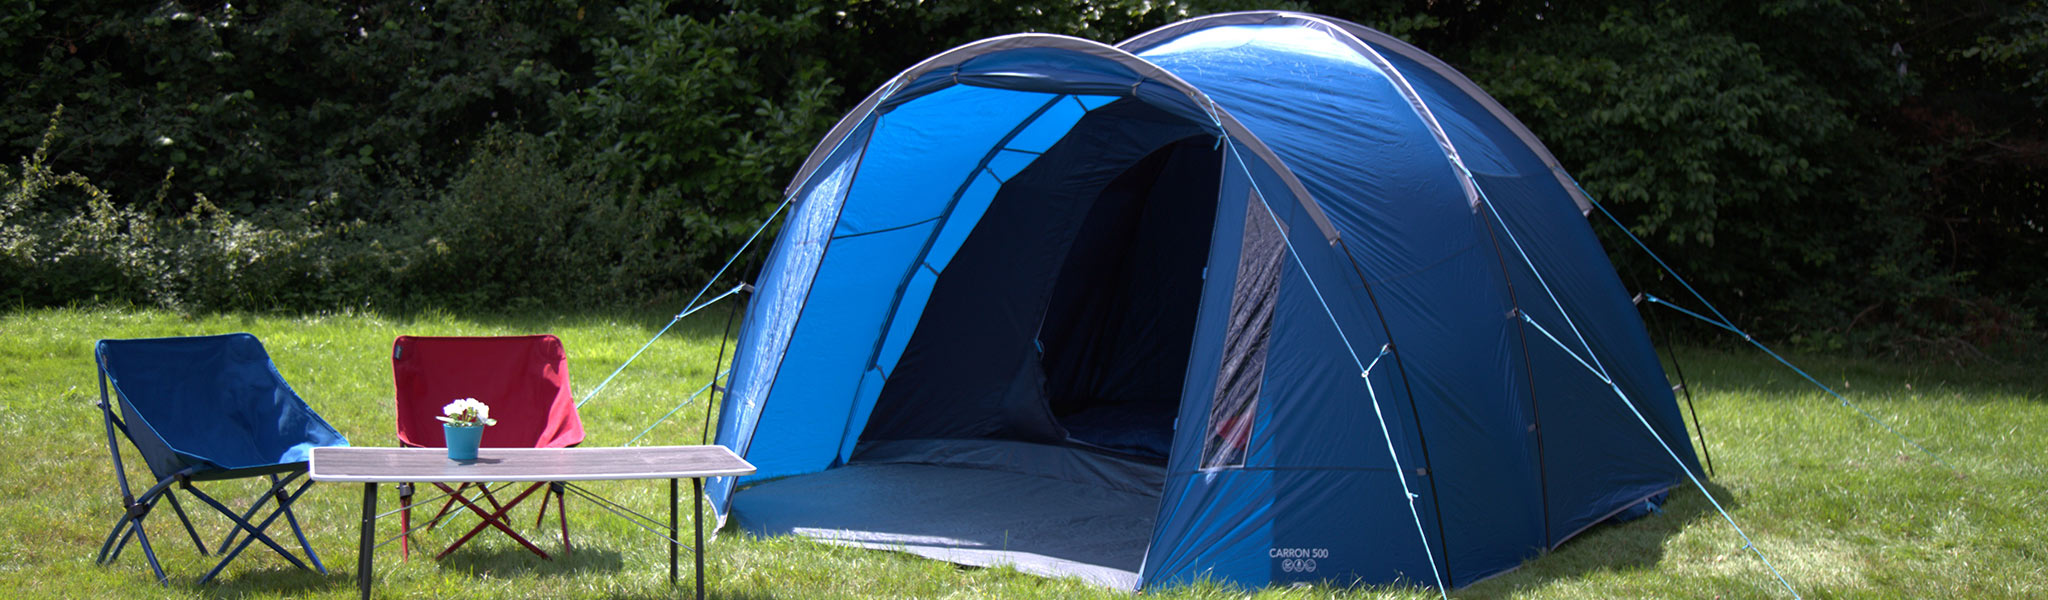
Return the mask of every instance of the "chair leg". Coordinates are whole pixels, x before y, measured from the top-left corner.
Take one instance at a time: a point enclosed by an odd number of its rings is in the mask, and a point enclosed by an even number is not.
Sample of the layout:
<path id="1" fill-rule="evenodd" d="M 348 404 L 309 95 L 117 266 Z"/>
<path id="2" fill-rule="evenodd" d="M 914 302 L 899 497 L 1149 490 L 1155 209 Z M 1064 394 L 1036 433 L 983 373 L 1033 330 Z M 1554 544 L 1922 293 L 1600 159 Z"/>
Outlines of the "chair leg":
<path id="1" fill-rule="evenodd" d="M 96 558 L 96 564 L 107 564 L 111 562 L 110 552 L 114 551 L 116 538 L 121 538 L 124 545 L 126 537 L 123 535 L 130 523 L 130 515 L 125 514 L 116 520 L 114 526 L 105 538 Z"/>
<path id="2" fill-rule="evenodd" d="M 124 515 L 116 524 L 114 529 L 103 544 L 97 562 L 101 565 L 115 563 L 131 538 L 136 539 L 143 549 L 146 559 L 161 585 L 168 587 L 168 578 L 154 554 L 152 547 L 143 528 L 141 517 Z"/>
<path id="3" fill-rule="evenodd" d="M 278 492 L 280 505 L 279 510 L 283 511 L 286 520 L 300 543 L 305 555 L 312 564 L 315 571 L 323 575 L 328 574 L 326 570 L 299 525 L 291 508 L 292 502 L 284 497 L 280 488 Z M 274 486 L 281 484 L 273 474 L 271 478 Z M 308 480 L 301 488 L 310 487 L 312 481 Z"/>
<path id="4" fill-rule="evenodd" d="M 495 527 L 532 552 L 544 559 L 550 559 L 549 555 L 507 525 L 505 517 L 511 508 L 536 491 L 540 490 L 544 483 L 537 483 L 528 487 L 510 501 L 502 504 L 493 503 L 496 509 L 489 511 L 465 497 L 458 496 L 452 497 L 466 508 L 482 517 L 482 521 L 442 551 L 435 559 L 442 559 L 464 544 L 487 527 Z"/>
<path id="5" fill-rule="evenodd" d="M 451 488 L 445 484 L 436 481 L 435 485 L 448 496 L 434 516 L 428 522 L 425 528 L 430 530 L 437 526 L 455 505 L 456 497 L 463 491 L 469 488 L 472 484 L 468 483 L 462 483 L 457 487 Z"/>
<path id="6" fill-rule="evenodd" d="M 205 556 L 209 554 L 205 544 L 195 530 L 177 498 L 175 493 L 166 492 L 165 498 L 169 500 L 171 507 L 201 555 Z"/>
<path id="7" fill-rule="evenodd" d="M 539 528 L 544 521 L 549 507 L 547 500 L 551 498 L 553 494 L 556 490 L 554 486 L 559 485 L 559 482 L 550 483 L 549 493 L 544 494 L 540 509 L 537 513 L 534 527 Z"/>
<path id="8" fill-rule="evenodd" d="M 161 584 L 168 588 L 168 579 L 156 558 L 142 525 L 142 519 L 153 504 L 156 494 L 165 492 L 170 480 L 161 480 L 141 495 L 140 500 L 132 496 L 116 435 L 117 430 L 125 436 L 128 430 L 114 415 L 109 399 L 105 364 L 97 355 L 95 359 L 99 382 L 100 399 L 97 405 L 102 414 L 105 434 L 113 465 L 113 474 L 122 495 L 124 513 L 102 547 L 100 554 L 102 564 L 116 560 L 131 534 L 138 539 L 152 568 Z M 109 545 L 112 553 L 109 557 Z"/>
<path id="9" fill-rule="evenodd" d="M 262 531 L 284 513 L 286 508 L 309 488 L 312 482 L 307 481 L 293 493 L 283 499 L 279 508 L 272 511 L 261 523 L 250 525 L 246 519 L 237 518 L 233 511 L 213 498 L 194 488 L 190 489 L 193 495 L 235 521 L 235 525 L 239 530 L 248 532 L 232 550 L 227 551 L 219 563 L 205 576 L 200 581 L 204 583 L 210 581 L 249 545 L 253 542 L 261 542 L 298 568 L 311 570 L 311 568 Z"/>
<path id="10" fill-rule="evenodd" d="M 463 498 L 462 494 L 473 485 L 481 490 L 488 491 L 488 486 L 484 484 L 464 482 L 453 487 L 441 482 L 432 482 L 444 495 L 443 502 L 432 517 L 418 529 L 433 530 L 456 510 L 458 498 Z M 409 525 L 411 498 L 413 494 L 412 483 L 400 484 L 401 502 L 401 523 L 403 535 L 401 541 L 404 556 L 409 557 L 409 548 L 410 538 L 413 528 Z M 436 560 L 446 555 L 452 546 L 435 556 Z"/>
<path id="11" fill-rule="evenodd" d="M 566 506 L 561 504 L 564 482 L 548 482 L 548 492 L 543 493 L 539 509 L 537 513 L 534 527 L 537 529 L 543 526 L 548 509 L 550 501 L 554 501 L 560 507 L 557 512 L 561 519 L 562 529 L 563 553 L 567 555 L 573 552 L 568 536 L 566 520 Z"/>
<path id="12" fill-rule="evenodd" d="M 570 540 L 567 518 L 565 488 L 567 484 L 563 482 L 552 482 L 549 490 L 554 494 L 558 507 L 557 512 L 561 531 L 564 556 L 574 552 Z M 545 509 L 546 500 L 544 496 L 542 505 Z"/>
<path id="13" fill-rule="evenodd" d="M 152 546 L 143 527 L 141 519 L 137 518 L 134 522 L 133 531 L 139 544 L 144 552 L 148 563 L 157 577 L 159 584 L 168 589 L 168 578 L 154 554 Z M 118 556 L 118 547 L 116 552 Z"/>
<path id="14" fill-rule="evenodd" d="M 104 565 L 117 561 L 128 541 L 140 532 L 142 521 L 153 508 L 160 495 L 169 493 L 168 487 L 175 481 L 167 478 L 154 485 L 138 499 L 124 497 L 123 504 L 124 514 L 117 519 L 115 526 L 104 543 L 99 554 L 99 562 Z"/>
<path id="15" fill-rule="evenodd" d="M 131 529 L 132 523 L 128 516 L 124 516 L 117 520 L 114 528 L 109 534 L 104 542 L 96 562 L 100 564 L 109 564 L 118 559 L 121 548 L 127 544 L 128 540 L 133 534 Z M 119 543 L 115 543 L 118 537 Z"/>
<path id="16" fill-rule="evenodd" d="M 519 501 L 515 499 L 512 503 L 502 504 L 498 501 L 493 492 L 488 485 L 478 484 L 478 488 L 482 497 L 490 503 L 492 511 L 503 511 L 508 509 L 511 504 L 515 504 Z"/>
<path id="17" fill-rule="evenodd" d="M 273 476 L 271 487 L 260 493 L 252 501 L 250 505 L 237 519 L 231 511 L 223 512 L 238 523 L 244 523 L 253 518 L 262 507 L 275 497 L 278 485 Z M 221 543 L 219 551 L 225 552 L 229 546 L 234 544 L 241 532 L 242 528 L 232 528 Z M 201 494 L 188 483 L 182 486 L 196 497 Z M 216 502 L 216 508 L 225 508 Z"/>

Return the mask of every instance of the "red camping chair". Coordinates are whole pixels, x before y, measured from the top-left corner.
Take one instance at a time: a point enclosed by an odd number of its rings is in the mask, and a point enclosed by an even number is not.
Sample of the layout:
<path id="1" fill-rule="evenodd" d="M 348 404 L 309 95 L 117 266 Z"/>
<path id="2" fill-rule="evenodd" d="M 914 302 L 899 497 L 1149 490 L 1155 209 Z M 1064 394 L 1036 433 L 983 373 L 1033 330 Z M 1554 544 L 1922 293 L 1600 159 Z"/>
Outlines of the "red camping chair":
<path id="1" fill-rule="evenodd" d="M 484 429 L 481 446 L 487 448 L 558 448 L 578 445 L 585 437 L 571 391 L 565 351 L 559 339 L 551 335 L 499 337 L 431 337 L 399 336 L 394 343 L 392 357 L 395 388 L 397 433 L 400 444 L 410 447 L 445 447 L 442 424 L 437 418 L 446 404 L 459 398 L 474 398 L 489 406 L 497 424 Z M 538 482 L 502 504 L 486 485 L 465 483 L 455 489 L 439 482 L 434 484 L 450 496 L 426 527 L 439 523 L 457 502 L 482 517 L 482 521 L 435 557 L 443 558 L 487 527 L 495 527 L 544 559 L 549 555 L 510 527 L 505 518 L 514 506 L 545 486 L 536 527 L 544 520 L 549 495 L 557 502 L 564 552 L 570 551 L 564 489 L 562 482 Z M 400 484 L 402 554 L 410 555 L 412 485 Z M 474 484 L 489 510 L 463 494 Z"/>

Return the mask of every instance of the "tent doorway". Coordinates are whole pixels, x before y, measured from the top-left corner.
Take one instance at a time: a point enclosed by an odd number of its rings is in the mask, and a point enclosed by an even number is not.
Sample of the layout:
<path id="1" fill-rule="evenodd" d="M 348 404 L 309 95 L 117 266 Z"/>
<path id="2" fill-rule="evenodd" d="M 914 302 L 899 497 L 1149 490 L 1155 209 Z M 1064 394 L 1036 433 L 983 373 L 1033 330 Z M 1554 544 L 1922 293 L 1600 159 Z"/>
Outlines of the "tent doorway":
<path id="1" fill-rule="evenodd" d="M 1136 101 L 1100 108 L 1004 185 L 938 280 L 895 372 L 890 374 L 861 437 L 861 443 L 914 440 L 1004 440 L 1079 447 L 1160 464 L 1167 457 L 1193 335 L 1216 206 L 1221 155 L 1213 139 L 1193 126 Z"/>
<path id="2" fill-rule="evenodd" d="M 1112 588 L 1135 589 L 1154 524 L 1195 329 L 1216 208 L 1222 156 L 1215 139 L 1201 129 L 1144 104 L 1125 101 L 1098 108 L 1003 186 L 936 282 L 901 358 L 886 382 L 848 463 L 827 471 L 757 484 L 735 500 L 734 512 L 748 529 L 762 535 L 795 533 L 843 544 L 903 551 L 963 564 L 1002 565 L 1053 576 L 1077 576 Z"/>
<path id="3" fill-rule="evenodd" d="M 1070 442 L 1163 462 L 1169 453 L 1197 315 L 1217 197 L 1217 166 L 1222 158 L 1207 139 L 1181 141 L 1153 153 L 1116 178 L 1097 201 L 1067 257 L 1038 332 L 1049 407 Z"/>

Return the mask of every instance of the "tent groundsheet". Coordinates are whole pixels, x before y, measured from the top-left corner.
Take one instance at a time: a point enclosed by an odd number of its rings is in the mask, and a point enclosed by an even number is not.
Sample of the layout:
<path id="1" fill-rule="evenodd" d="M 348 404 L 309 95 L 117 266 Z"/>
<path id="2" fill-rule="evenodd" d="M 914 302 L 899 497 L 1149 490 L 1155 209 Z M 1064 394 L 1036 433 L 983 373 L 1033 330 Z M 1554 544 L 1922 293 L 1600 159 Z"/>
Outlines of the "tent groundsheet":
<path id="1" fill-rule="evenodd" d="M 1122 481 L 1161 481 L 1163 468 L 1082 451 L 997 442 L 919 443 L 877 448 L 862 454 L 869 460 L 818 473 L 757 484 L 736 498 L 730 515 L 741 529 L 758 536 L 799 535 L 827 543 L 904 552 L 963 565 L 1013 567 L 1023 572 L 1052 577 L 1073 577 L 1116 589 L 1136 589 L 1147 542 L 1153 530 L 1159 497 L 1133 485 L 1108 485 L 1097 477 L 1113 472 Z M 1067 458 L 1066 472 L 1051 472 L 1033 466 L 1058 463 Z M 1067 453 L 1046 461 L 1048 453 Z"/>

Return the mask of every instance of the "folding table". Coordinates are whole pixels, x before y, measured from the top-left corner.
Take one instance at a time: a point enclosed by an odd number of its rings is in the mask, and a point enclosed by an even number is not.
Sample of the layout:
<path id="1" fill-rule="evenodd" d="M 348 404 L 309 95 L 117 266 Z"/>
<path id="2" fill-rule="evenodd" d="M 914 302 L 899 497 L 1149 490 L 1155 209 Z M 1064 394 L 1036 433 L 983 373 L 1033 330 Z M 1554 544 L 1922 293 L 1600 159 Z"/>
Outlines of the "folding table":
<path id="1" fill-rule="evenodd" d="M 310 456 L 310 478 L 316 481 L 356 482 L 365 484 L 358 561 L 358 584 L 362 599 L 369 598 L 375 542 L 377 487 L 379 483 L 426 482 L 458 483 L 669 479 L 669 496 L 670 584 L 677 579 L 677 479 L 691 479 L 697 515 L 702 515 L 702 480 L 706 477 L 738 476 L 754 473 L 754 467 L 725 447 L 715 445 L 607 448 L 482 448 L 475 461 L 452 461 L 441 448 L 316 447 Z M 692 517 L 695 528 L 696 597 L 704 599 L 703 558 L 703 526 L 701 517 Z"/>

